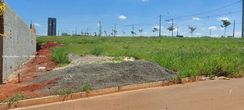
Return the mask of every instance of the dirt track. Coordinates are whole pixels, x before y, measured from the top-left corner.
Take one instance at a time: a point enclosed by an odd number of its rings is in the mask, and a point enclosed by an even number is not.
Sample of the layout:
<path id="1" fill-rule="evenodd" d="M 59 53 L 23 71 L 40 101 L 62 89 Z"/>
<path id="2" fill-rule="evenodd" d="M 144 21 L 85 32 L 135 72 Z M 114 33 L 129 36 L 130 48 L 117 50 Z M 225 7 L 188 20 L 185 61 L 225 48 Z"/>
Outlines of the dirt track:
<path id="1" fill-rule="evenodd" d="M 155 88 L 133 91 L 129 92 L 125 92 L 114 94 L 83 99 L 61 103 L 52 104 L 48 105 L 32 107 L 22 110 L 238 110 L 243 110 L 244 106 L 244 79 L 232 79 L 234 80 L 226 81 L 222 80 L 202 82 L 192 83 L 191 84 L 177 85 L 169 87 Z"/>

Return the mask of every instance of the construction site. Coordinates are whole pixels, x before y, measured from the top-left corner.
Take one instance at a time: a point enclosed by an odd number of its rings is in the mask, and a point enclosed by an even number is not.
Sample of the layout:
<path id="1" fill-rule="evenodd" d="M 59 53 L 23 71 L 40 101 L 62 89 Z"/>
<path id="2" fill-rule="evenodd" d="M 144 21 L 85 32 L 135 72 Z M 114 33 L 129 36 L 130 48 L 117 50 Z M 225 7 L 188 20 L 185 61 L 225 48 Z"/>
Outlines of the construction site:
<path id="1" fill-rule="evenodd" d="M 78 33 L 76 27 L 74 33 L 63 29 L 60 33 L 59 19 L 52 17 L 48 17 L 45 31 L 48 35 L 40 35 L 41 25 L 31 21 L 30 26 L 16 13 L 21 11 L 13 10 L 9 3 L 14 3 L 0 0 L 0 106 L 0 110 L 98 110 L 201 110 L 243 110 L 244 96 L 244 40 L 241 35 L 237 38 L 238 23 L 229 21 L 229 19 L 220 19 L 223 24 L 218 31 L 225 32 L 219 39 L 211 33 L 218 30 L 211 27 L 209 36 L 201 35 L 202 37 L 194 37 L 194 33 L 197 28 L 193 26 L 187 26 L 190 30 L 190 35 L 186 34 L 180 33 L 179 25 L 176 26 L 174 19 L 163 20 L 161 14 L 159 18 L 159 25 L 152 28 L 152 34 L 142 33 L 146 30 L 139 28 L 140 24 L 125 25 L 132 29 L 129 34 L 123 31 L 121 22 L 108 28 L 112 28 L 111 35 L 105 28 L 100 19 L 97 25 L 96 23 L 97 28 L 89 32 L 87 28 Z M 162 25 L 165 20 L 169 25 L 169 36 L 163 32 L 164 27 Z M 120 15 L 118 19 L 123 20 L 129 19 L 124 15 Z M 233 24 L 233 31 L 228 31 L 227 27 Z M 244 2 L 239 1 L 227 6 L 237 5 Z M 143 0 L 139 2 L 145 3 L 152 2 L 152 0 Z M 200 17 L 194 17 L 193 21 L 200 21 Z M 120 35 L 117 27 L 121 29 Z M 135 28 L 138 28 L 138 35 Z M 190 37 L 182 38 L 188 35 Z M 173 32 L 177 32 L 176 36 Z"/>

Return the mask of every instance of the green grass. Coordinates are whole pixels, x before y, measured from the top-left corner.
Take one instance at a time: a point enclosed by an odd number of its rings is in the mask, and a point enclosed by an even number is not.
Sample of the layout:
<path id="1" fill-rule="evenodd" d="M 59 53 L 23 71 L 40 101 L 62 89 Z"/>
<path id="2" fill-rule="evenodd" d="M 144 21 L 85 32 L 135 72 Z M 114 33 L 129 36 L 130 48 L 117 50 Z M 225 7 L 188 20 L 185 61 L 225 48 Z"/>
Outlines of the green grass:
<path id="1" fill-rule="evenodd" d="M 221 76 L 238 77 L 242 76 L 242 72 L 240 72 L 244 70 L 244 39 L 210 38 L 131 38 L 127 37 L 123 38 L 106 38 L 84 37 L 38 37 L 38 42 L 42 44 L 48 41 L 55 41 L 64 44 L 63 50 L 59 53 L 73 53 L 81 55 L 91 55 L 89 54 L 100 56 L 100 55 L 116 57 L 123 56 L 133 57 L 137 59 L 143 59 L 149 61 L 155 62 L 164 67 L 172 70 L 178 73 L 180 77 L 196 76 L 201 75 L 207 75 L 212 76 L 216 75 Z M 55 58 L 58 62 L 63 62 L 63 58 Z M 54 54 L 56 53 L 54 48 Z M 64 62 L 68 62 L 65 59 Z"/>
<path id="2" fill-rule="evenodd" d="M 58 48 L 53 48 L 52 51 L 52 60 L 60 64 L 61 65 L 65 65 L 70 63 L 68 56 L 68 54 L 65 50 L 65 48 L 61 47 L 56 47 Z"/>

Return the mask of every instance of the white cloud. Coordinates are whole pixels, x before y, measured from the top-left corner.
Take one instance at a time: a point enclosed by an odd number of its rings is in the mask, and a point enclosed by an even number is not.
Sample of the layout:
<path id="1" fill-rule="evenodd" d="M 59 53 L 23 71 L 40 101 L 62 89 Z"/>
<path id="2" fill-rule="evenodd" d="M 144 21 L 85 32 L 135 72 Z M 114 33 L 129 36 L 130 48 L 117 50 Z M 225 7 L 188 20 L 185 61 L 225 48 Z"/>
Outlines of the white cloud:
<path id="1" fill-rule="evenodd" d="M 218 18 L 218 20 L 226 20 L 230 21 L 230 18 L 225 16 L 223 17 Z"/>
<path id="2" fill-rule="evenodd" d="M 152 29 L 157 28 L 155 29 L 159 29 L 160 26 L 153 26 Z M 160 27 L 163 28 L 163 26 Z"/>
<path id="3" fill-rule="evenodd" d="M 196 21 L 200 21 L 202 19 L 198 17 L 193 17 L 192 20 Z"/>
<path id="4" fill-rule="evenodd" d="M 240 32 L 235 32 L 236 37 L 237 36 L 241 36 L 243 34 Z"/>
<path id="5" fill-rule="evenodd" d="M 121 20 L 126 20 L 127 18 L 127 16 L 123 15 L 121 15 L 117 18 Z"/>
<path id="6" fill-rule="evenodd" d="M 218 29 L 216 26 L 212 26 L 208 27 L 209 30 L 213 30 L 214 31 Z"/>
<path id="7" fill-rule="evenodd" d="M 140 0 L 143 2 L 148 2 L 150 0 Z"/>
<path id="8" fill-rule="evenodd" d="M 204 34 L 200 33 L 197 33 L 194 35 L 198 36 L 202 36 Z"/>
<path id="9" fill-rule="evenodd" d="M 224 28 L 222 27 L 220 27 L 219 30 L 224 30 Z"/>
<path id="10" fill-rule="evenodd" d="M 41 24 L 37 23 L 35 23 L 33 24 L 37 27 L 41 27 Z"/>

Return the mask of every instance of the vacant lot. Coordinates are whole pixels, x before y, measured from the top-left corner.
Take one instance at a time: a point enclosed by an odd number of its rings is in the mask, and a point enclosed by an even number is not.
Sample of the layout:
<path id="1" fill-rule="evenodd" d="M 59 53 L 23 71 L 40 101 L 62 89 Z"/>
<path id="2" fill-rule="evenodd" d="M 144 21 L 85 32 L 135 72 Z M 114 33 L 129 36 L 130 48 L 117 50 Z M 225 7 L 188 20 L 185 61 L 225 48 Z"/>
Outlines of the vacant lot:
<path id="1" fill-rule="evenodd" d="M 120 38 L 108 38 L 86 37 L 41 37 L 37 39 L 41 45 L 49 41 L 53 41 L 64 44 L 64 47 L 54 49 L 54 53 L 65 55 L 64 53 L 73 53 L 81 55 L 87 55 L 108 56 L 117 57 L 122 56 L 126 56 L 133 57 L 137 59 L 143 59 L 149 61 L 155 62 L 164 67 L 177 72 L 179 76 L 184 77 L 188 76 L 205 75 L 212 75 L 238 77 L 242 75 L 244 68 L 244 39 L 236 39 L 214 38 L 126 38 L 128 37 Z"/>

